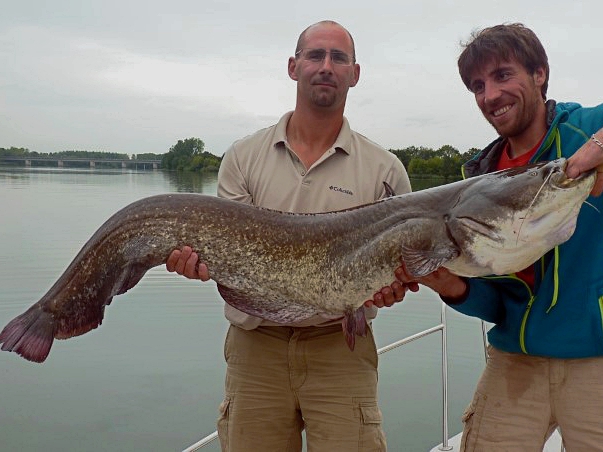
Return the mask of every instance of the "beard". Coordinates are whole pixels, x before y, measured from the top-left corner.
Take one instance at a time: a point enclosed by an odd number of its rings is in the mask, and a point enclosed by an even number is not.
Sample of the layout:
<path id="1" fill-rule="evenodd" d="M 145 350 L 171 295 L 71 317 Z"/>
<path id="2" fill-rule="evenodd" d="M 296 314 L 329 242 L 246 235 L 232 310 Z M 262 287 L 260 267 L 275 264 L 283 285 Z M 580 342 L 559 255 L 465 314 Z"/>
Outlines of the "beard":
<path id="1" fill-rule="evenodd" d="M 488 121 L 502 138 L 511 138 L 519 136 L 529 128 L 533 121 L 536 115 L 536 109 L 531 109 L 527 110 L 523 109 L 512 122 L 501 125 L 496 124 L 496 122 L 491 120 L 488 117 Z"/>
<path id="2" fill-rule="evenodd" d="M 543 101 L 539 90 L 535 90 L 530 97 L 524 98 L 525 103 L 521 104 L 516 102 L 514 108 L 518 110 L 512 120 L 503 124 L 498 124 L 489 117 L 485 117 L 488 121 L 495 129 L 500 136 L 504 138 L 511 138 L 519 136 L 525 132 L 532 124 L 538 114 L 538 110 Z"/>
<path id="3" fill-rule="evenodd" d="M 325 77 L 318 77 L 315 81 L 320 84 L 311 85 L 310 90 L 310 96 L 313 104 L 319 107 L 332 107 L 337 103 L 339 96 L 337 85 L 332 78 L 324 76 Z M 329 86 L 320 85 L 325 84 Z"/>
<path id="4" fill-rule="evenodd" d="M 331 107 L 335 104 L 336 100 L 336 96 L 335 92 L 326 92 L 313 92 L 311 97 L 314 105 L 321 107 Z"/>

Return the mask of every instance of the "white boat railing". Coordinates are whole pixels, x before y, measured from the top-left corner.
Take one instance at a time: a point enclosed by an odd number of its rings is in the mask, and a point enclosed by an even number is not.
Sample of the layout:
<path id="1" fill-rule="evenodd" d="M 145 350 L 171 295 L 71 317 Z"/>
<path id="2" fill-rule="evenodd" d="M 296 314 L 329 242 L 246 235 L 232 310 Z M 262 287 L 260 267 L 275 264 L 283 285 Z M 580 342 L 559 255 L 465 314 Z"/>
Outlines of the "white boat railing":
<path id="1" fill-rule="evenodd" d="M 442 332 L 441 340 L 442 354 L 441 366 L 442 388 L 442 443 L 437 448 L 442 451 L 449 451 L 453 449 L 449 444 L 448 417 L 448 376 L 447 337 L 446 314 L 446 305 L 441 303 L 440 323 L 434 326 L 394 342 L 378 349 L 377 352 L 380 355 L 407 344 L 411 342 L 439 331 Z M 183 450 L 183 452 L 192 452 L 197 451 L 216 440 L 218 436 L 217 430 L 210 434 Z"/>

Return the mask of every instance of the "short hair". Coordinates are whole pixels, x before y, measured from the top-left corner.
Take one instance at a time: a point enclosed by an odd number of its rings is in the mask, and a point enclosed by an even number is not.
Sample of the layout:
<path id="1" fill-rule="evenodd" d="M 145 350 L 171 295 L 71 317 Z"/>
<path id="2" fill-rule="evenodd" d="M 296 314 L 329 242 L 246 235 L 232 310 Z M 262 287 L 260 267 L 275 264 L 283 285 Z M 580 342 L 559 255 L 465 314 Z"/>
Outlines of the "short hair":
<path id="1" fill-rule="evenodd" d="M 498 25 L 472 32 L 469 42 L 461 43 L 464 48 L 458 59 L 458 66 L 460 75 L 466 87 L 470 90 L 471 77 L 474 70 L 492 61 L 508 61 L 515 60 L 525 68 L 530 74 L 534 74 L 537 69 L 541 68 L 545 69 L 545 81 L 541 88 L 541 96 L 546 100 L 549 76 L 549 67 L 547 55 L 540 41 L 534 32 L 520 23 Z"/>
<path id="2" fill-rule="evenodd" d="M 355 46 L 354 40 L 350 32 L 344 27 L 338 23 L 332 20 L 325 20 L 318 22 L 309 26 L 305 29 L 301 33 L 298 38 L 295 51 L 295 55 L 297 55 L 299 51 L 303 48 L 303 42 L 308 31 L 312 28 L 319 25 L 333 25 L 338 26 L 345 30 L 349 37 L 351 42 L 352 48 L 352 59 L 355 63 L 356 59 Z"/>

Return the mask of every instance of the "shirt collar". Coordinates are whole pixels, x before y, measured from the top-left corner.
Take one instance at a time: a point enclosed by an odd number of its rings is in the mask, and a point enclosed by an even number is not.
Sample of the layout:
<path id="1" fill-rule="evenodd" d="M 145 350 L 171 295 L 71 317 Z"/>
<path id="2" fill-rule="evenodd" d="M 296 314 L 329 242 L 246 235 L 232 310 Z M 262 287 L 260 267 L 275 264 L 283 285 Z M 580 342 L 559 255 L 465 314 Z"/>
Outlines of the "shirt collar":
<path id="1" fill-rule="evenodd" d="M 352 135 L 349 123 L 346 117 L 344 115 L 341 129 L 332 147 L 336 150 L 340 150 L 349 155 L 352 151 Z M 277 123 L 272 144 L 275 149 L 280 148 L 284 148 L 286 141 L 286 130 L 288 122 L 294 111 L 290 111 L 283 115 Z"/>

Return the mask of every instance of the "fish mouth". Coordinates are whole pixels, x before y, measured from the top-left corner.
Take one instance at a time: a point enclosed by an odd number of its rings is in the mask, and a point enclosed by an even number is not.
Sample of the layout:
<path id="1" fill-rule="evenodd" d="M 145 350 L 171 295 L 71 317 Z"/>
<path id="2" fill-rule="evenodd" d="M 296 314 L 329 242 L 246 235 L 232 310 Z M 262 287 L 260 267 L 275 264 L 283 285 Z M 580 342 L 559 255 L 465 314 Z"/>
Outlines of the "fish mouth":
<path id="1" fill-rule="evenodd" d="M 544 175 L 545 179 L 529 207 L 525 216 L 521 219 L 521 223 L 517 231 L 517 241 L 530 242 L 531 232 L 525 233 L 524 222 L 529 226 L 527 231 L 542 230 L 542 225 L 549 225 L 557 223 L 557 238 L 560 244 L 569 238 L 575 227 L 575 217 L 588 194 L 593 188 L 596 178 L 596 170 L 592 169 L 581 174 L 575 178 L 568 177 L 566 173 L 567 165 L 567 159 L 558 159 L 547 164 L 549 171 Z M 562 191 L 568 192 L 568 196 L 575 196 L 570 193 L 576 193 L 581 195 L 581 200 L 576 199 L 572 202 L 563 204 L 560 197 L 557 203 L 557 209 L 546 212 L 538 216 L 534 216 L 540 209 L 532 209 L 538 204 L 537 200 L 548 189 L 552 195 L 556 190 L 559 197 Z M 555 221 L 556 218 L 564 217 L 563 221 Z M 574 218 L 570 219 L 573 214 Z"/>
<path id="2" fill-rule="evenodd" d="M 583 184 L 590 184 L 592 190 L 596 176 L 596 169 L 592 169 L 581 174 L 574 178 L 568 177 L 566 173 L 567 163 L 567 159 L 552 168 L 549 176 L 550 185 L 555 188 L 563 190 L 564 189 L 570 189 Z"/>

